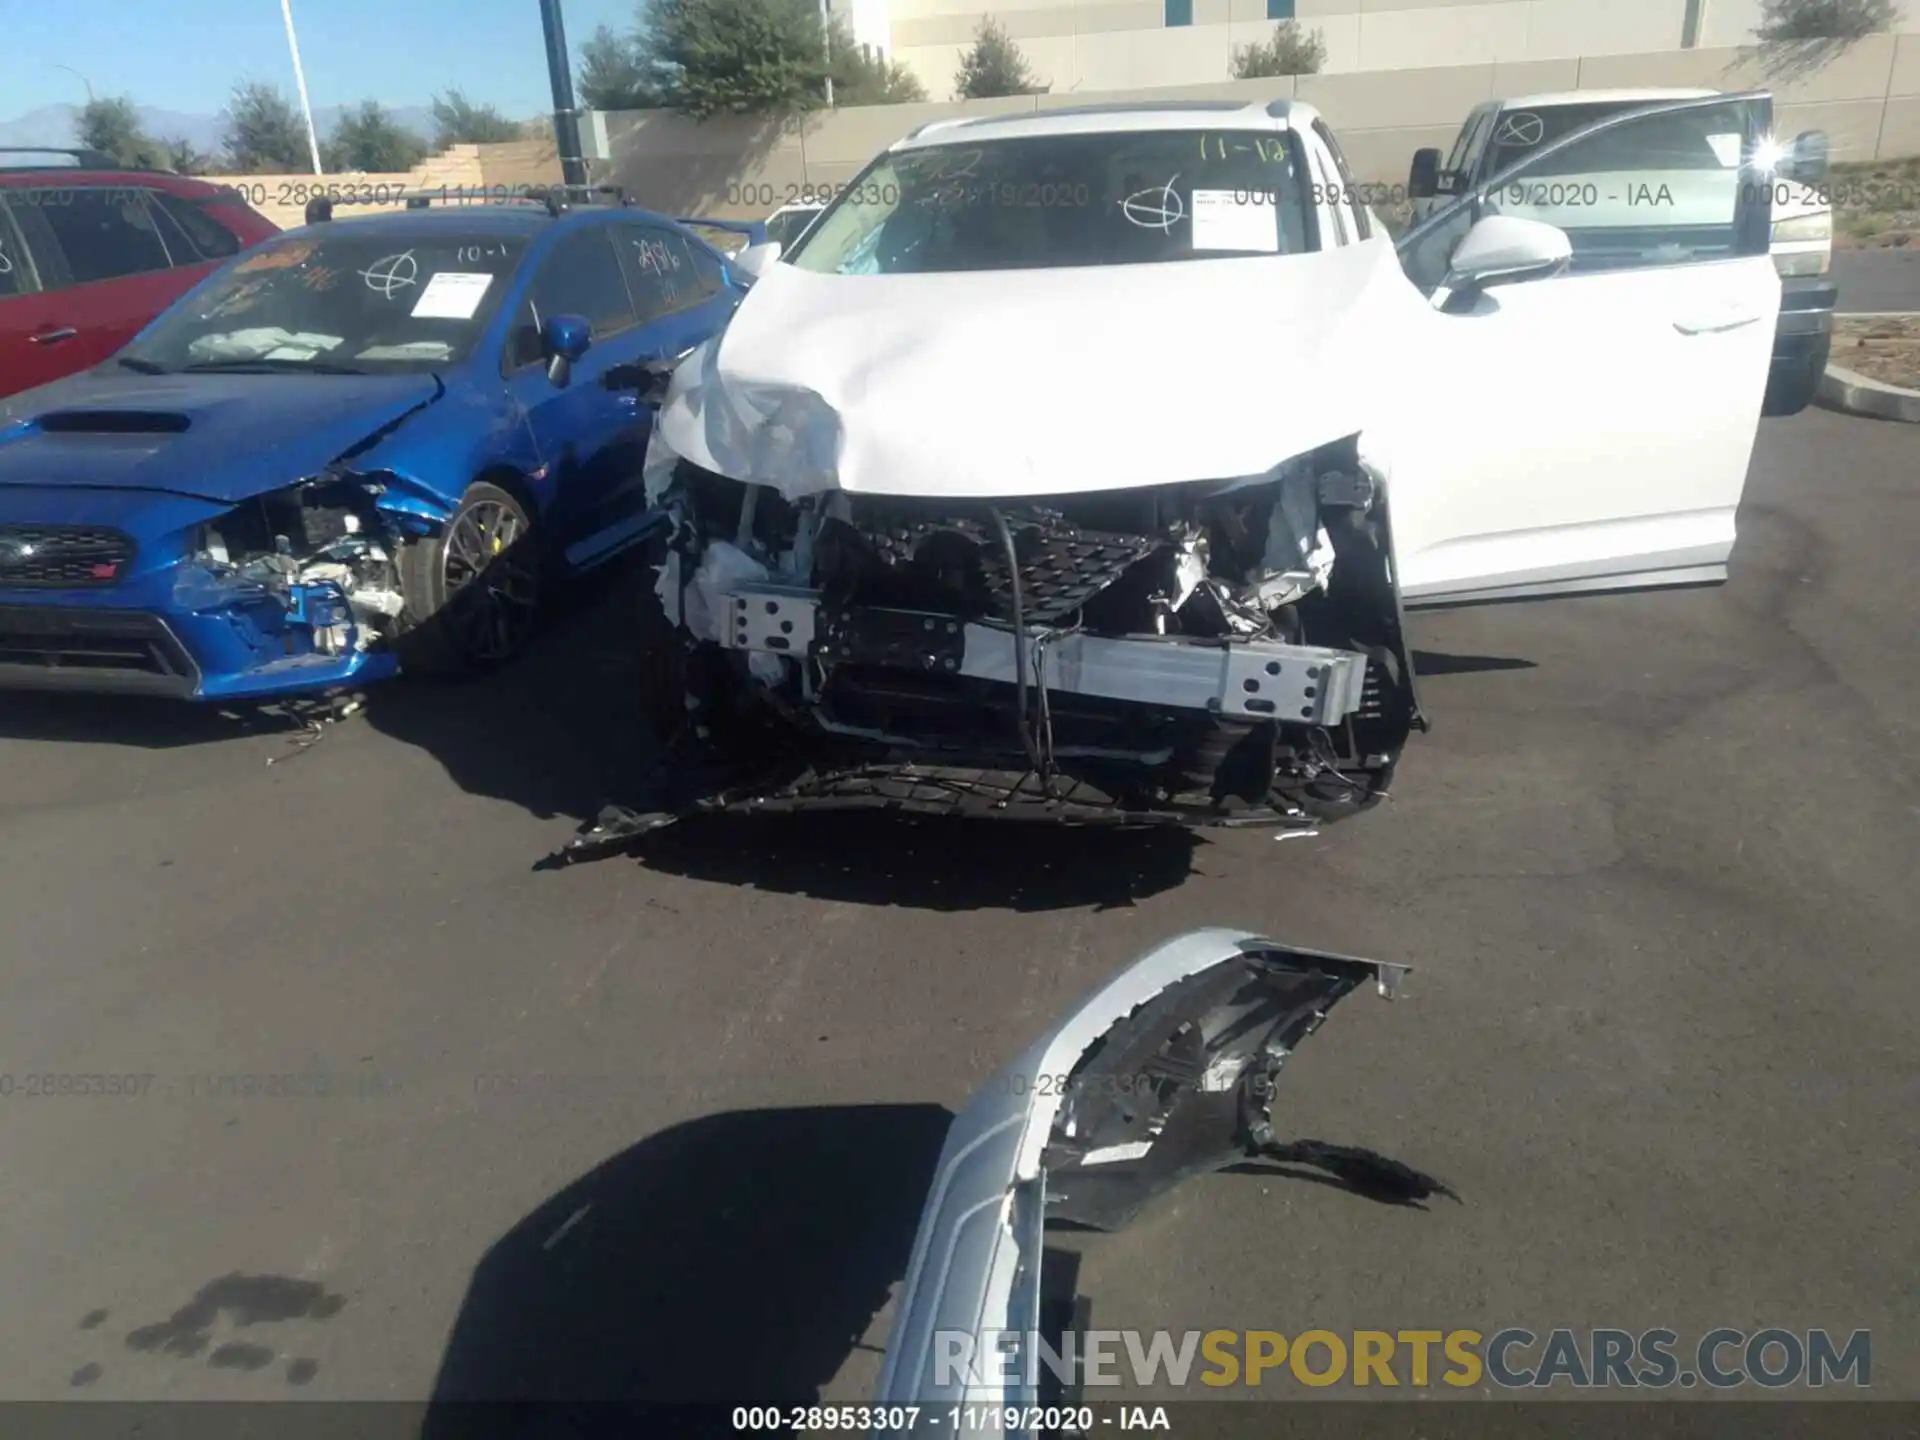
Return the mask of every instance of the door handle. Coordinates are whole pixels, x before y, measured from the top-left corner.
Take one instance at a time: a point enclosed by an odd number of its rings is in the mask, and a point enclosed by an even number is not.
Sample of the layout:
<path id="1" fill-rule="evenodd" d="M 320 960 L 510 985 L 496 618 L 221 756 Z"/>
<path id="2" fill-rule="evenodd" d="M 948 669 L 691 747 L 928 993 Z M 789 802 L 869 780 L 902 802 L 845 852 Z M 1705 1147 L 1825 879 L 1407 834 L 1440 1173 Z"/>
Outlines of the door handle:
<path id="1" fill-rule="evenodd" d="M 78 333 L 76 327 L 67 326 L 43 329 L 32 333 L 29 338 L 33 344 L 52 344 L 75 338 Z"/>
<path id="2" fill-rule="evenodd" d="M 1674 328 L 1684 335 L 1696 335 L 1726 332 L 1759 322 L 1760 314 L 1755 311 L 1727 307 L 1716 311 L 1701 313 L 1673 320 Z"/>

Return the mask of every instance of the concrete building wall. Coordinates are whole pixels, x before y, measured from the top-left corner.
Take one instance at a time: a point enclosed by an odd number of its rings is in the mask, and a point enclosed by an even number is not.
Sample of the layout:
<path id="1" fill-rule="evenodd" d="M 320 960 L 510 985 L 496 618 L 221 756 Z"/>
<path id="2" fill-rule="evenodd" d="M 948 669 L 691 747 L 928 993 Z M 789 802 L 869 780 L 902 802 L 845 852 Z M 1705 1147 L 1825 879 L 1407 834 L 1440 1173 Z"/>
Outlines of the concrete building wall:
<path id="1" fill-rule="evenodd" d="M 1645 86 L 1740 88 L 1764 83 L 1749 57 L 1724 49 L 1482 62 L 1471 65 L 1067 93 L 968 102 L 845 108 L 786 123 L 725 119 L 700 124 L 666 112 L 626 112 L 605 116 L 614 160 L 596 167 L 596 178 L 624 184 L 645 205 L 675 214 L 754 219 L 823 188 L 845 183 L 885 146 L 927 121 L 967 114 L 1020 113 L 1072 105 L 1142 99 L 1239 99 L 1249 103 L 1296 97 L 1316 105 L 1329 118 L 1360 180 L 1391 185 L 1403 184 L 1415 148 L 1449 145 L 1469 109 L 1485 100 L 1542 91 Z M 1817 73 L 1793 84 L 1775 85 L 1777 127 L 1785 135 L 1817 127 L 1829 132 L 1836 161 L 1920 155 L 1920 34 L 1864 41 Z"/>
<path id="2" fill-rule="evenodd" d="M 560 183 L 562 177 L 554 143 L 550 138 L 486 144 L 458 144 L 424 161 L 411 171 L 386 174 L 357 173 L 262 175 L 214 175 L 207 178 L 236 185 L 254 208 L 283 229 L 303 226 L 306 201 L 314 194 L 375 198 L 375 204 L 358 204 L 336 199 L 335 214 L 340 218 L 381 212 L 400 203 L 396 197 L 405 192 L 430 191 L 455 199 L 481 199 L 492 193 L 519 187 Z"/>
<path id="3" fill-rule="evenodd" d="M 1235 49 L 1267 38 L 1274 26 L 1266 0 L 1189 0 L 1191 24 L 1168 26 L 1165 0 L 841 0 L 885 7 L 890 53 L 916 73 L 934 99 L 951 95 L 960 56 L 970 46 L 982 17 L 990 13 L 1017 42 L 1038 77 L 1058 94 L 1226 81 Z M 1291 7 L 1302 28 L 1318 32 L 1328 51 L 1322 74 L 1460 66 L 1681 51 L 1688 0 L 1292 0 Z M 1760 13 L 1760 0 L 1699 0 L 1698 48 L 1725 49 L 1749 44 Z M 1901 22 L 1909 32 L 1920 31 L 1920 7 L 1913 7 Z"/>

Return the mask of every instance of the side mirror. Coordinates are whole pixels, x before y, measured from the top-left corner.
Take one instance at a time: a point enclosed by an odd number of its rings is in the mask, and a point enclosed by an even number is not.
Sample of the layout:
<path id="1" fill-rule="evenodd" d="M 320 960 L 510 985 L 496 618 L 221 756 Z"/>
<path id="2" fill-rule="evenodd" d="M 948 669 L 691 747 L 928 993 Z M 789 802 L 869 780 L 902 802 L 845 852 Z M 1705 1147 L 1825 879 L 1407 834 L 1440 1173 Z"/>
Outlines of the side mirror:
<path id="1" fill-rule="evenodd" d="M 575 315 L 556 315 L 547 317 L 540 329 L 541 350 L 548 363 L 548 378 L 555 386 L 563 387 L 570 382 L 572 365 L 586 353 L 591 343 L 591 324 L 586 318 Z"/>
<path id="2" fill-rule="evenodd" d="M 1483 289 L 1494 284 L 1547 276 L 1564 271 L 1571 259 L 1571 240 L 1565 231 L 1543 222 L 1519 217 L 1494 215 L 1482 219 L 1464 236 L 1452 257 L 1446 282 L 1449 290 Z"/>
<path id="3" fill-rule="evenodd" d="M 1803 184 L 1817 184 L 1828 176 L 1830 161 L 1830 142 L 1826 132 L 1818 130 L 1810 130 L 1797 135 L 1789 162 L 1791 178 Z"/>
<path id="4" fill-rule="evenodd" d="M 731 260 L 734 267 L 756 278 L 778 261 L 783 251 L 783 245 L 775 240 L 747 247 Z"/>
<path id="5" fill-rule="evenodd" d="M 1417 150 L 1413 157 L 1409 177 L 1408 189 L 1409 197 L 1415 199 L 1432 198 L 1440 193 L 1439 176 L 1441 154 L 1438 149 L 1429 147 Z"/>

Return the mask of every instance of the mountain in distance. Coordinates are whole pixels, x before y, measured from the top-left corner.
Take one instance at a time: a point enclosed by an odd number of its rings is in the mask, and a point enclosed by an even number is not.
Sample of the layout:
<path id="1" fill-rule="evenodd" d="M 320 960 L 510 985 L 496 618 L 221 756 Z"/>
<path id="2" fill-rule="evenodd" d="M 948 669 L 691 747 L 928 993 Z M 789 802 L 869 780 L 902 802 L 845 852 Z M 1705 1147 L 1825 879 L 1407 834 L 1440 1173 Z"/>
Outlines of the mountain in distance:
<path id="1" fill-rule="evenodd" d="M 0 120 L 0 147 L 71 146 L 77 142 L 77 125 L 81 107 L 69 103 L 41 107 L 9 120 Z M 201 153 L 218 154 L 225 124 L 220 114 L 196 114 L 140 105 L 137 111 L 143 131 L 158 139 L 184 139 Z M 431 140 L 435 130 L 431 109 L 421 106 L 388 108 L 387 114 L 401 126 Z M 352 107 L 335 105 L 315 108 L 313 117 L 316 130 L 324 143 L 340 114 Z"/>

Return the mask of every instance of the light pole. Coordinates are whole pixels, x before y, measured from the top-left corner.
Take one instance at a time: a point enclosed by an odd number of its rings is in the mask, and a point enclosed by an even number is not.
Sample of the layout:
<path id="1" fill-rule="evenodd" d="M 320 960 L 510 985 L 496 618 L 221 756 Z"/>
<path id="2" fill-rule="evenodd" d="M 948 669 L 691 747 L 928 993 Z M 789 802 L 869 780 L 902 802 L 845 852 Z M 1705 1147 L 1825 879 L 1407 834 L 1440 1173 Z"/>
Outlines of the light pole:
<path id="1" fill-rule="evenodd" d="M 819 11 L 823 32 L 823 47 L 827 69 L 825 80 L 825 97 L 827 106 L 832 109 L 835 103 L 834 86 L 831 70 L 832 61 L 831 30 L 831 20 L 828 0 L 819 0 Z"/>
<path id="2" fill-rule="evenodd" d="M 281 0 L 281 7 L 292 59 L 297 88 L 309 143 L 312 171 L 316 176 L 323 173 L 319 148 L 292 15 L 291 0 Z"/>
<path id="3" fill-rule="evenodd" d="M 88 94 L 88 102 L 91 106 L 95 101 L 95 96 L 89 80 L 82 73 L 70 66 L 55 63 L 51 68 L 57 68 L 73 75 L 81 80 Z"/>
<path id="4" fill-rule="evenodd" d="M 587 183 L 586 167 L 581 154 L 577 111 L 563 21 L 559 0 L 541 0 L 541 11 L 553 104 L 555 140 L 565 185 L 584 187 Z"/>

